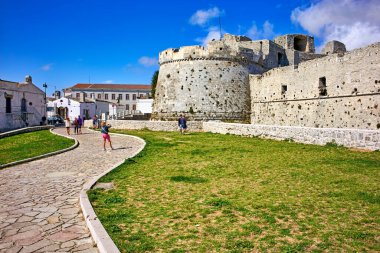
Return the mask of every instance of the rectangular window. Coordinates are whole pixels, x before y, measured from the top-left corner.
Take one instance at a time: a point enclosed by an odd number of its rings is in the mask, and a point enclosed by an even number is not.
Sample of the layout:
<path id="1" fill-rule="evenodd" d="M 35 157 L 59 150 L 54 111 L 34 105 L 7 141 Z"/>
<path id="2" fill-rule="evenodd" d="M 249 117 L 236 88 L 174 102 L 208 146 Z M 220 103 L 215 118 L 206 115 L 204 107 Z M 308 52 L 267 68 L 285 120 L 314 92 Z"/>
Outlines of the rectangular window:
<path id="1" fill-rule="evenodd" d="M 7 97 L 6 98 L 6 113 L 11 113 L 12 112 L 11 107 L 11 98 Z"/>
<path id="2" fill-rule="evenodd" d="M 282 85 L 281 88 L 281 94 L 285 96 L 285 95 L 287 91 L 287 85 Z"/>
<path id="3" fill-rule="evenodd" d="M 93 93 L 91 93 L 91 98 L 95 98 L 95 94 Z"/>
<path id="4" fill-rule="evenodd" d="M 136 94 L 133 94 L 133 100 L 136 100 Z"/>
<path id="5" fill-rule="evenodd" d="M 319 95 L 322 96 L 327 96 L 327 92 L 326 77 L 323 77 L 319 78 L 319 85 L 318 87 L 319 91 Z"/>
<path id="6" fill-rule="evenodd" d="M 97 94 L 97 98 L 100 99 L 101 99 L 101 94 L 99 94 L 101 93 Z"/>
<path id="7" fill-rule="evenodd" d="M 84 92 L 84 97 L 87 97 L 87 93 Z"/>
<path id="8" fill-rule="evenodd" d="M 80 98 L 80 93 L 76 93 L 76 98 Z"/>
<path id="9" fill-rule="evenodd" d="M 132 107 L 133 110 L 136 110 L 136 106 L 135 103 Z"/>
<path id="10" fill-rule="evenodd" d="M 118 97 L 119 101 L 122 100 L 122 94 L 117 95 L 120 97 Z"/>
<path id="11" fill-rule="evenodd" d="M 129 100 L 129 94 L 126 94 L 126 100 Z"/>
<path id="12" fill-rule="evenodd" d="M 114 100 L 116 99 L 116 95 L 114 94 L 110 95 L 112 96 L 111 99 Z"/>
<path id="13" fill-rule="evenodd" d="M 110 99 L 108 98 L 108 94 L 105 94 L 105 100 L 106 100 Z"/>
<path id="14" fill-rule="evenodd" d="M 126 110 L 129 111 L 129 105 L 127 103 L 126 108 Z"/>

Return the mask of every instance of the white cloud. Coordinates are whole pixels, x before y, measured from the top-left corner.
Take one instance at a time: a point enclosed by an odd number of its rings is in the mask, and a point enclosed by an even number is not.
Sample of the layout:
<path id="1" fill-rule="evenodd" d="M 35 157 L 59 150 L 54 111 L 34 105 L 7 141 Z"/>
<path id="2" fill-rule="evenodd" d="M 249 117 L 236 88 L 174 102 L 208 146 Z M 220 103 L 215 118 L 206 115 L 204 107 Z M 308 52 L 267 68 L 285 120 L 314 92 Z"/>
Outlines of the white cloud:
<path id="1" fill-rule="evenodd" d="M 41 68 L 43 71 L 50 71 L 52 69 L 53 63 L 48 63 L 50 64 L 43 65 Z"/>
<path id="2" fill-rule="evenodd" d="M 158 59 L 154 57 L 150 57 L 145 56 L 141 57 L 138 61 L 140 64 L 146 67 L 156 66 L 158 63 Z"/>
<path id="3" fill-rule="evenodd" d="M 221 37 L 220 29 L 217 27 L 213 26 L 208 29 L 208 35 L 207 33 L 206 37 L 201 38 L 197 38 L 196 41 L 201 43 L 203 46 L 207 46 L 207 43 L 210 41 L 215 40 L 219 40 Z M 222 33 L 225 33 L 223 30 Z"/>
<path id="4" fill-rule="evenodd" d="M 321 0 L 307 8 L 297 8 L 292 11 L 291 18 L 293 22 L 301 25 L 306 31 L 315 36 L 321 38 L 324 44 L 329 41 L 333 40 L 337 40 L 345 43 L 348 50 L 355 48 L 362 47 L 372 43 L 380 41 L 380 5 L 378 0 Z"/>
<path id="5" fill-rule="evenodd" d="M 218 9 L 220 8 L 216 7 L 214 7 L 207 10 L 199 10 L 194 13 L 189 20 L 190 24 L 195 25 L 203 26 L 207 24 L 210 19 L 216 18 L 220 16 L 225 12 Z"/>
<path id="6" fill-rule="evenodd" d="M 271 39 L 275 34 L 273 30 L 274 27 L 275 26 L 268 21 L 265 21 L 263 25 L 262 29 L 259 29 L 255 23 L 253 23 L 246 33 L 247 36 L 254 40 L 263 39 Z"/>
<path id="7" fill-rule="evenodd" d="M 112 84 L 113 82 L 113 80 L 105 80 L 107 81 L 103 81 L 103 83 L 108 84 Z"/>

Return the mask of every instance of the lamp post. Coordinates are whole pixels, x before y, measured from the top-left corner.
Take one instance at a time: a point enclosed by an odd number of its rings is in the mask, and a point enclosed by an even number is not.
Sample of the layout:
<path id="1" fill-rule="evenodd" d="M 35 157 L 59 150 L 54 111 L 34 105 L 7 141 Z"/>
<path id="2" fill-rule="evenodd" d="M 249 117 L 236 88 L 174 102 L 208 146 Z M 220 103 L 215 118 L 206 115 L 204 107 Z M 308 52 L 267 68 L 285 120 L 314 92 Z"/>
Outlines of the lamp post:
<path id="1" fill-rule="evenodd" d="M 45 112 L 42 120 L 43 122 L 43 124 L 45 124 L 47 113 L 47 109 L 46 96 L 46 92 L 47 86 L 46 81 L 43 85 L 44 89 L 44 103 L 45 101 L 44 107 L 45 111 L 44 109 Z"/>

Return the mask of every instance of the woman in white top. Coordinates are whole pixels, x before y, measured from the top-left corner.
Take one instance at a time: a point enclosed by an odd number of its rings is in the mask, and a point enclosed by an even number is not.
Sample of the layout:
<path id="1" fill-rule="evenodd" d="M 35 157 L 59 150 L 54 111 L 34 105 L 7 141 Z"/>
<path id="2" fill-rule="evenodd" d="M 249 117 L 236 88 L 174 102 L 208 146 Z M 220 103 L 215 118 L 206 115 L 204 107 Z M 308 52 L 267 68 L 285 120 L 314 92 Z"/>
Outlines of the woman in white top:
<path id="1" fill-rule="evenodd" d="M 65 125 L 67 132 L 68 135 L 70 135 L 70 129 L 71 123 L 69 118 L 68 116 L 65 120 Z"/>

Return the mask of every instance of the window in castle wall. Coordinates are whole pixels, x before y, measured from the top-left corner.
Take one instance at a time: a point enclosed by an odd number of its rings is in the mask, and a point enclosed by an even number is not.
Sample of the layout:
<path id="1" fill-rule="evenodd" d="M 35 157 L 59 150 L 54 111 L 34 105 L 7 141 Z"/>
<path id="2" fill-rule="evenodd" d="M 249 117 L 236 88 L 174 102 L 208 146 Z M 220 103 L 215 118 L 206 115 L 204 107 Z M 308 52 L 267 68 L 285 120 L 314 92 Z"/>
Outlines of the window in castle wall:
<path id="1" fill-rule="evenodd" d="M 11 107 L 11 98 L 10 97 L 6 97 L 6 113 L 11 113 L 12 112 Z"/>
<path id="2" fill-rule="evenodd" d="M 319 91 L 319 95 L 322 96 L 327 96 L 327 92 L 326 77 L 323 77 L 319 78 L 319 85 L 318 87 Z"/>
<path id="3" fill-rule="evenodd" d="M 122 100 L 122 96 L 123 98 L 122 94 L 119 94 L 118 97 L 119 100 Z"/>
<path id="4" fill-rule="evenodd" d="M 135 100 L 136 100 L 136 94 L 133 94 L 133 95 L 132 99 Z"/>
<path id="5" fill-rule="evenodd" d="M 278 66 L 281 67 L 282 65 L 282 61 L 283 57 L 282 53 L 278 53 Z"/>
<path id="6" fill-rule="evenodd" d="M 126 108 L 126 110 L 129 111 L 129 105 L 127 103 Z"/>
<path id="7" fill-rule="evenodd" d="M 287 90 L 287 85 L 282 85 L 281 88 L 281 94 L 285 97 Z"/>
<path id="8" fill-rule="evenodd" d="M 115 100 L 116 99 L 116 95 L 114 94 L 112 94 L 111 97 L 112 100 Z"/>
<path id="9" fill-rule="evenodd" d="M 101 94 L 99 94 L 101 93 L 97 94 L 97 98 L 100 99 L 101 99 Z"/>
<path id="10" fill-rule="evenodd" d="M 129 94 L 126 94 L 126 100 L 129 100 Z"/>
<path id="11" fill-rule="evenodd" d="M 105 94 L 105 99 L 108 100 L 109 99 L 108 94 Z"/>

